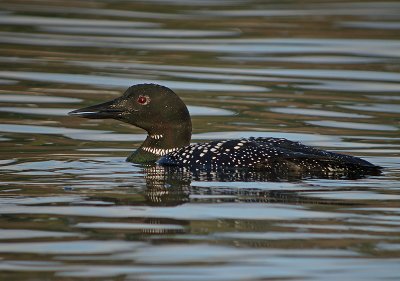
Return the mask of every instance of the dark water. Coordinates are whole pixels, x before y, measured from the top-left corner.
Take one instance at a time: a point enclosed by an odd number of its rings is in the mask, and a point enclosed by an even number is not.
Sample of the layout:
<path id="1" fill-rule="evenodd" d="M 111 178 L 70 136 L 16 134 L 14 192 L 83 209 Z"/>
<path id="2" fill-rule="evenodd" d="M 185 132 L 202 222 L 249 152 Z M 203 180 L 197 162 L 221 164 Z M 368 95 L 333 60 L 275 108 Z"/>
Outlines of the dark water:
<path id="1" fill-rule="evenodd" d="M 0 273 L 1 280 L 350 280 L 400 280 L 400 265 L 400 5 L 399 1 L 335 1 L 258 1 L 236 0 L 206 1 L 0 1 Z M 68 111 L 116 97 L 129 86 L 140 82 L 156 82 L 170 87 L 178 93 L 188 105 L 193 118 L 193 142 L 225 138 L 269 136 L 283 137 L 335 151 L 358 156 L 384 168 L 384 174 L 357 180 L 312 179 L 276 182 L 210 181 L 173 177 L 161 169 L 145 168 L 125 162 L 125 158 L 146 137 L 140 129 L 109 120 L 87 120 L 65 116 Z"/>

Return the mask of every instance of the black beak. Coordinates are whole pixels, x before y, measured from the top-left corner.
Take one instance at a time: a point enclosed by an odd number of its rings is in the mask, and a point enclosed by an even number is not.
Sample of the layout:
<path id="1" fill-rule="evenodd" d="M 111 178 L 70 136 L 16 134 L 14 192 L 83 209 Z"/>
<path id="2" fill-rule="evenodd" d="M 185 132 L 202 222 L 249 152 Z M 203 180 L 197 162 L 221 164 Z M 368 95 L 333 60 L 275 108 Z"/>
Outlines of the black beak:
<path id="1" fill-rule="evenodd" d="M 123 110 L 117 108 L 116 105 L 115 100 L 114 100 L 107 102 L 87 107 L 75 110 L 68 113 L 68 115 L 87 118 L 94 119 L 118 118 L 123 112 Z"/>

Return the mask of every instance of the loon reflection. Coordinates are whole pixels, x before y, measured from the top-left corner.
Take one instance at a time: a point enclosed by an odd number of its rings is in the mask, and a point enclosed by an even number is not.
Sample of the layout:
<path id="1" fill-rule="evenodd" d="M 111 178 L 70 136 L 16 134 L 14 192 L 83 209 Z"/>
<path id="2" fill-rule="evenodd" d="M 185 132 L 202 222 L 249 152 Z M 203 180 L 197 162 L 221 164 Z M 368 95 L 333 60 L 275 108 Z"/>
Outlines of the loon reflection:
<path id="1" fill-rule="evenodd" d="M 299 189 L 295 191 L 280 188 L 276 190 L 266 190 L 255 188 L 245 188 L 237 189 L 204 187 L 192 186 L 192 182 L 239 182 L 243 183 L 250 182 L 285 182 L 290 183 L 303 182 L 305 177 L 310 179 L 314 178 L 339 179 L 357 179 L 363 177 L 358 173 L 342 173 L 335 172 L 320 174 L 303 173 L 295 175 L 294 173 L 282 174 L 279 170 L 277 173 L 241 169 L 236 170 L 228 169 L 207 170 L 203 169 L 191 170 L 186 168 L 155 165 L 148 165 L 143 166 L 146 182 L 146 189 L 144 193 L 146 205 L 159 206 L 174 206 L 187 203 L 193 200 L 193 195 L 200 195 L 199 198 L 205 195 L 215 195 L 216 200 L 221 201 L 218 196 L 224 196 L 223 202 L 260 202 L 267 203 L 271 202 L 278 203 L 297 203 L 301 202 L 318 203 L 329 203 L 329 200 L 318 200 L 304 197 L 298 194 Z"/>

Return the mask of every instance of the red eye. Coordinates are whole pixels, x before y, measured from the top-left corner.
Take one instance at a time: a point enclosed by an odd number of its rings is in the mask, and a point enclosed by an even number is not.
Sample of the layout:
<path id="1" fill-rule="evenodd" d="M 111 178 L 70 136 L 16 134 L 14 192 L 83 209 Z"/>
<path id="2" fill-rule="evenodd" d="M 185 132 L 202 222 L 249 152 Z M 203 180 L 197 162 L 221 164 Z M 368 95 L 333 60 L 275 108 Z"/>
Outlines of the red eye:
<path id="1" fill-rule="evenodd" d="M 145 105 L 149 103 L 150 102 L 150 98 L 147 96 L 139 96 L 137 100 L 138 103 L 142 105 Z"/>

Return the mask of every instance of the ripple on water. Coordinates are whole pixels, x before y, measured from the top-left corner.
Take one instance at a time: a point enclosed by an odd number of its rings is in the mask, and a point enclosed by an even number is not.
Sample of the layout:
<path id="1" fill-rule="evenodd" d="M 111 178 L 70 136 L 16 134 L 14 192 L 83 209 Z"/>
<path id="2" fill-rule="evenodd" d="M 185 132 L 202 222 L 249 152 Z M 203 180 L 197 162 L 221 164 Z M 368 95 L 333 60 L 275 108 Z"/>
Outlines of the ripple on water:
<path id="1" fill-rule="evenodd" d="M 347 210 L 362 211 L 368 211 L 379 212 L 395 214 L 400 214 L 400 208 L 396 207 L 353 207 L 355 208 L 350 208 Z M 397 220 L 400 220 L 400 217 L 397 217 Z"/>
<path id="2" fill-rule="evenodd" d="M 400 2 L 319 2 L 307 3 L 236 0 L 148 0 L 138 4 L 133 1 L 51 2 L 0 3 L 0 17 L 2 52 L 0 63 L 11 71 L 0 71 L 0 84 L 6 85 L 0 95 L 2 123 L 0 129 L 11 143 L 2 143 L 7 154 L 8 144 L 18 148 L 18 153 L 0 161 L 1 185 L 0 270 L 16 280 L 34 275 L 38 279 L 82 279 L 205 280 L 231 281 L 248 280 L 398 280 L 400 219 L 398 173 L 399 169 L 397 121 L 400 81 L 398 69 L 400 41 L 395 32 L 398 28 Z M 312 145 L 348 152 L 358 152 L 370 162 L 384 167 L 384 175 L 356 180 L 332 180 L 310 179 L 294 182 L 185 182 L 184 199 L 169 206 L 148 202 L 149 193 L 166 194 L 175 192 L 175 184 L 162 186 L 164 174 L 150 173 L 145 168 L 125 162 L 125 157 L 94 157 L 98 155 L 125 154 L 132 146 L 127 142 L 141 142 L 146 134 L 121 134 L 101 121 L 86 121 L 65 116 L 71 107 L 107 96 L 117 96 L 119 90 L 140 82 L 162 83 L 183 93 L 194 104 L 188 108 L 192 116 L 229 116 L 209 126 L 206 133 L 194 134 L 193 141 L 251 137 L 282 137 Z M 258 119 L 261 115 L 271 117 L 279 115 L 266 112 L 265 104 L 270 102 L 278 105 L 270 111 L 284 114 L 288 125 L 283 132 L 265 131 L 274 119 Z M 349 136 L 341 135 L 341 129 L 330 129 L 331 135 L 321 135 L 319 126 L 348 129 Z M 299 116 L 318 125 L 297 128 Z M 210 91 L 216 101 L 202 95 Z M 283 108 L 288 103 L 299 107 Z M 203 100 L 209 106 L 198 106 Z M 149 185 L 152 180 L 161 185 Z M 239 113 L 238 118 L 227 118 Z"/>
<path id="3" fill-rule="evenodd" d="M 117 229 L 124 230 L 177 230 L 182 230 L 185 228 L 184 227 L 180 225 L 168 224 L 156 224 L 134 223 L 119 223 L 99 222 L 95 222 L 91 223 L 79 223 L 74 226 L 78 228 L 97 229 L 109 229 L 113 230 Z"/>
<path id="4" fill-rule="evenodd" d="M 341 21 L 343 22 L 338 22 L 337 25 L 344 27 L 356 28 L 369 29 L 382 29 L 384 30 L 393 29 L 395 30 L 400 29 L 400 22 L 389 21 L 381 22 L 376 21 L 372 22 L 362 21 Z"/>
<path id="5" fill-rule="evenodd" d="M 57 116 L 67 116 L 69 112 L 73 110 L 71 109 L 57 108 L 40 108 L 20 107 L 0 107 L 0 112 L 5 112 L 23 114 L 41 115 L 46 116 L 44 115 Z"/>
<path id="6" fill-rule="evenodd" d="M 285 77 L 285 82 L 291 82 L 296 83 L 296 87 L 303 89 L 318 90 L 365 92 L 398 92 L 400 89 L 400 84 L 391 82 L 397 82 L 400 77 L 397 73 L 391 72 L 366 71 L 346 70 L 332 70 L 320 69 L 315 71 L 308 69 L 267 69 L 245 68 L 236 69 L 228 68 L 217 68 L 178 66 L 170 65 L 146 65 L 138 63 L 112 62 L 98 62 L 88 61 L 84 62 L 72 61 L 71 64 L 80 65 L 91 66 L 95 68 L 99 67 L 112 68 L 125 68 L 155 70 L 161 71 L 164 75 L 181 78 L 212 80 L 259 81 L 279 81 L 284 78 L 273 77 L 278 76 Z M 331 80 L 335 78 L 348 79 L 356 80 L 354 81 Z M 317 78 L 327 78 L 328 80 L 315 79 Z M 296 79 L 287 77 L 303 77 Z M 369 80 L 367 81 L 356 81 L 358 80 Z M 269 77 L 264 77 L 267 75 L 272 75 Z"/>
<path id="7" fill-rule="evenodd" d="M 350 79 L 364 81 L 368 82 L 373 81 L 398 82 L 400 79 L 400 74 L 396 72 L 375 71 L 359 70 L 353 70 L 317 69 L 298 69 L 282 68 L 278 69 L 268 68 L 253 68 L 245 67 L 239 68 L 217 67 L 182 66 L 178 65 L 169 65 L 143 64 L 136 62 L 115 62 L 87 61 L 71 61 L 67 64 L 78 65 L 91 66 L 96 68 L 100 67 L 111 68 L 122 68 L 140 69 L 155 70 L 176 71 L 180 71 L 184 73 L 193 72 L 221 74 L 259 75 L 262 76 L 272 75 L 270 76 L 293 77 L 299 77 L 315 79 L 317 78 L 340 79 Z M 395 45 L 396 48 L 400 47 L 400 41 Z M 298 44 L 302 44 L 301 40 Z"/>
<path id="8" fill-rule="evenodd" d="M 31 242 L 9 243 L 0 243 L 0 253 L 20 253 L 43 254 L 77 254 L 88 255 L 121 252 L 131 251 L 143 245 L 143 243 L 137 242 L 114 241 L 110 240 L 106 242 L 99 240 L 82 240 L 78 241 L 45 242 Z"/>
<path id="9" fill-rule="evenodd" d="M 191 262 L 201 262 L 214 263 L 223 260 L 235 263 L 236 262 L 242 263 L 243 259 L 250 260 L 259 260 L 259 262 L 270 260 L 273 256 L 278 257 L 290 256 L 295 257 L 300 255 L 304 257 L 320 256 L 339 257 L 347 257 L 358 256 L 359 254 L 350 250 L 334 250 L 324 249 L 308 250 L 308 249 L 300 251 L 295 249 L 288 250 L 282 249 L 257 249 L 232 247 L 217 245 L 210 245 L 202 243 L 198 244 L 184 245 L 179 244 L 165 245 L 156 245 L 151 252 L 145 248 L 141 248 L 132 253 L 124 253 L 116 255 L 120 258 L 137 260 L 143 263 L 152 264 L 175 264 Z M 177 253 L 171 258 L 171 252 Z"/>
<path id="10" fill-rule="evenodd" d="M 365 95 L 368 97 L 372 99 L 385 100 L 394 101 L 398 101 L 400 100 L 400 96 L 394 95 L 393 96 L 387 95 Z"/>
<path id="11" fill-rule="evenodd" d="M 138 11 L 126 10 L 108 9 L 102 8 L 100 9 L 96 8 L 76 7 L 68 6 L 68 13 L 79 15 L 83 15 L 108 16 L 130 18 L 165 19 L 192 19 L 197 18 L 193 15 L 189 15 L 174 13 L 165 13 Z M 1 5 L 8 10 L 38 12 L 44 12 L 54 14 L 65 14 L 66 7 L 60 6 L 37 5 L 39 4 L 32 5 L 24 4 L 22 5 L 18 4 Z"/>
<path id="12" fill-rule="evenodd" d="M 398 200 L 400 199 L 400 195 L 388 194 L 384 194 L 376 192 L 370 191 L 349 191 L 345 192 L 310 192 L 304 193 L 301 195 L 308 197 L 312 197 L 329 199 L 344 200 L 374 200 L 383 201 L 394 200 Z"/>
<path id="13" fill-rule="evenodd" d="M 312 84 L 296 84 L 296 87 L 303 89 L 316 90 L 340 91 L 347 92 L 400 92 L 400 84 L 398 83 L 371 82 L 347 81 L 339 81 L 325 80 L 327 81 L 319 80 L 310 81 L 308 81 Z"/>
<path id="14" fill-rule="evenodd" d="M 311 253 L 300 258 L 287 252 L 282 251 L 278 255 L 274 252 L 264 254 L 252 253 L 244 253 L 245 263 L 239 257 L 235 260 L 238 255 L 231 251 L 232 258 L 227 255 L 220 255 L 220 258 L 211 256 L 210 263 L 201 260 L 201 265 L 189 265 L 184 263 L 174 264 L 173 259 L 164 266 L 155 267 L 153 263 L 145 263 L 141 265 L 126 265 L 122 264 L 116 265 L 99 265 L 91 263 L 85 265 L 73 264 L 62 264 L 55 262 L 33 262 L 9 261 L 0 263 L 1 269 L 23 272 L 35 270 L 56 272 L 58 277 L 96 278 L 115 277 L 123 275 L 131 279 L 136 279 L 143 276 L 150 280 L 169 280 L 173 281 L 194 280 L 217 280 L 221 281 L 258 280 L 267 278 L 278 279 L 307 279 L 316 278 L 320 280 L 327 278 L 326 272 L 329 271 L 329 276 L 332 280 L 347 279 L 377 280 L 382 277 L 395 280 L 398 275 L 394 270 L 400 260 L 396 259 L 383 260 L 374 258 L 364 259 L 352 257 L 330 255 L 328 250 L 325 254 L 322 249 L 320 252 Z M 215 262 L 226 260 L 222 265 L 215 266 Z M 152 248 L 148 248 L 146 252 L 152 252 Z M 184 255 L 191 255 L 186 250 Z M 93 255 L 92 260 L 97 258 Z"/>
<path id="15" fill-rule="evenodd" d="M 20 107 L 0 107 L 0 112 L 6 112 L 24 114 L 42 115 L 61 116 L 67 116 L 69 112 L 73 110 L 72 108 L 42 108 Z M 229 110 L 217 108 L 208 107 L 204 106 L 188 106 L 188 109 L 191 116 L 228 116 L 233 115 L 236 113 Z M 48 102 L 55 101 L 59 102 L 62 101 L 62 98 L 58 99 L 51 99 L 51 98 L 46 101 Z M 32 98 L 30 103 L 36 103 L 36 101 Z M 0 99 L 1 102 L 1 96 Z"/>
<path id="16" fill-rule="evenodd" d="M 0 210 L 0 214 L 41 214 L 73 216 L 88 216 L 110 218 L 165 218 L 187 220 L 204 220 L 227 219 L 259 220 L 263 219 L 278 220 L 285 220 L 319 218 L 339 218 L 344 217 L 348 214 L 343 213 L 323 212 L 308 210 L 305 208 L 293 205 L 284 205 L 278 204 L 270 205 L 255 203 L 242 203 L 241 208 L 237 208 L 237 204 L 232 203 L 196 204 L 192 204 L 180 205 L 173 208 L 167 207 L 162 207 L 154 208 L 146 206 L 139 207 L 121 206 L 109 206 L 105 207 L 87 206 L 69 206 L 65 207 L 61 206 L 47 206 L 43 207 L 39 206 L 6 206 Z"/>
<path id="17" fill-rule="evenodd" d="M 77 129 L 58 127 L 26 125 L 10 124 L 0 124 L 0 132 L 34 134 L 59 134 L 73 139 L 82 140 L 105 141 L 117 141 L 122 142 L 143 141 L 147 134 L 120 134 L 102 130 L 95 130 Z M 194 134 L 191 139 L 204 140 L 231 139 L 238 138 L 261 137 L 271 137 L 286 138 L 298 141 L 305 141 L 310 143 L 315 142 L 321 143 L 322 142 L 336 141 L 340 138 L 336 136 L 328 136 L 313 134 L 287 133 L 277 132 L 230 131 L 226 131 L 222 132 L 214 132 Z"/>
<path id="18" fill-rule="evenodd" d="M 25 72 L 0 71 L 0 77 L 6 77 L 24 80 L 39 81 L 50 83 L 57 83 L 78 84 L 89 85 L 99 87 L 105 86 L 121 88 L 121 87 L 125 88 L 135 84 L 146 83 L 154 83 L 164 85 L 173 89 L 200 91 L 228 91 L 241 92 L 245 91 L 260 92 L 264 91 L 265 87 L 255 86 L 249 86 L 237 84 L 212 83 L 200 82 L 167 81 L 165 80 L 150 80 L 135 78 L 129 78 L 106 76 L 77 74 L 59 73 Z"/>
<path id="19" fill-rule="evenodd" d="M 221 56 L 220 58 L 225 60 L 232 61 L 237 61 L 260 62 L 284 62 L 297 63 L 320 64 L 345 64 L 368 63 L 381 63 L 389 60 L 385 58 L 377 58 L 365 56 L 366 57 L 359 57 L 331 55 L 319 56 L 313 55 L 304 56 L 300 55 L 294 55 L 289 57 L 287 56 L 276 57 L 254 56 Z"/>
<path id="20" fill-rule="evenodd" d="M 0 102 L 13 103 L 79 103 L 83 101 L 82 99 L 75 98 L 59 97 L 49 96 L 27 95 L 2 94 L 1 96 L 0 94 Z"/>
<path id="21" fill-rule="evenodd" d="M 110 131 L 94 130 L 75 129 L 58 127 L 42 126 L 28 125 L 6 124 L 0 124 L 0 131 L 4 132 L 13 133 L 39 134 L 79 134 L 90 133 L 90 131 L 96 132 L 101 134 L 102 133 L 106 133 Z"/>
<path id="22" fill-rule="evenodd" d="M 232 182 L 222 182 L 214 181 L 210 182 L 198 181 L 192 181 L 191 186 L 195 188 L 198 187 L 210 188 L 213 190 L 203 196 L 206 196 L 216 194 L 220 191 L 222 191 L 221 194 L 229 190 L 229 192 L 239 192 L 242 190 L 267 191 L 270 190 L 288 190 L 292 191 L 301 190 L 308 190 L 306 189 L 318 190 L 318 186 L 308 186 L 301 183 L 283 182 L 242 182 L 238 181 Z M 202 198 L 203 195 L 200 195 L 195 198 Z"/>
<path id="23" fill-rule="evenodd" d="M 378 243 L 376 246 L 377 249 L 385 251 L 400 251 L 400 244 L 391 243 L 387 243 L 381 242 L 383 243 Z"/>
<path id="24" fill-rule="evenodd" d="M 17 84 L 18 82 L 18 81 L 7 79 L 0 79 L 0 84 L 3 85 L 10 85 Z"/>
<path id="25" fill-rule="evenodd" d="M 156 27 L 160 25 L 153 22 L 136 22 L 130 21 L 108 20 L 82 19 L 75 18 L 47 17 L 32 16 L 14 15 L 2 15 L 0 18 L 0 25 L 22 25 L 33 26 L 31 25 L 40 26 L 57 26 L 61 25 L 70 26 L 82 26 L 80 27 L 89 26 L 118 27 Z"/>
<path id="26" fill-rule="evenodd" d="M 80 203 L 84 202 L 85 197 L 77 196 L 52 196 L 48 197 L 28 197 L 24 198 L 18 197 L 4 198 L 0 198 L 0 203 L 5 204 L 26 205 L 34 205 L 49 204 L 70 203 Z"/>
<path id="27" fill-rule="evenodd" d="M 290 114 L 303 115 L 311 116 L 332 117 L 353 118 L 371 118 L 372 116 L 360 114 L 334 111 L 322 110 L 305 108 L 283 107 L 274 107 L 267 110 L 278 113 Z"/>
<path id="28" fill-rule="evenodd" d="M 368 111 L 376 112 L 393 113 L 400 113 L 400 105 L 394 104 L 379 104 L 375 103 L 373 104 L 365 104 L 345 105 L 339 105 L 340 107 L 353 110 Z"/>
<path id="29" fill-rule="evenodd" d="M 1 137 L 0 135 L 0 141 L 9 141 L 12 139 Z M 1 160 L 0 162 L 1 164 Z"/>
<path id="30" fill-rule="evenodd" d="M 396 233 L 400 233 L 400 228 L 398 227 L 388 227 L 369 225 L 357 225 L 351 224 L 347 225 L 339 224 L 325 224 L 321 225 L 317 224 L 311 224 L 289 223 L 280 223 L 279 226 L 284 227 L 298 228 L 303 230 L 306 229 L 322 229 L 326 230 L 349 231 L 358 231 L 369 232 Z"/>
<path id="31" fill-rule="evenodd" d="M 317 16 L 376 16 L 374 17 L 381 16 L 385 17 L 392 16 L 398 17 L 397 10 L 399 7 L 397 2 L 387 2 L 388 6 L 379 2 L 361 3 L 353 3 L 339 2 L 337 3 L 313 3 L 312 5 L 294 9 L 290 9 L 291 6 L 280 9 L 269 8 L 269 9 L 262 8 L 256 9 L 242 9 L 220 10 L 211 10 L 207 9 L 197 10 L 196 13 L 210 15 L 214 15 L 220 17 L 282 17 Z"/>
<path id="32" fill-rule="evenodd" d="M 262 55 L 267 54 L 309 54 L 322 53 L 338 55 L 374 56 L 379 57 L 392 57 L 396 58 L 400 57 L 398 50 L 400 43 L 395 40 L 347 39 L 310 39 L 306 38 L 284 39 L 277 38 L 273 39 L 268 38 L 254 39 L 208 39 L 206 44 L 203 38 L 196 41 L 193 39 L 182 41 L 184 39 L 146 38 L 116 37 L 94 36 L 60 35 L 54 34 L 11 32 L 0 32 L 0 42 L 14 44 L 41 46 L 86 47 L 151 50 L 207 52 L 246 54 L 250 53 Z M 306 70 L 302 69 L 299 73 Z"/>
<path id="33" fill-rule="evenodd" d="M 328 120 L 325 120 L 321 121 L 303 121 L 306 123 L 313 125 L 327 127 L 340 128 L 347 129 L 360 130 L 381 131 L 398 131 L 398 128 L 394 126 L 388 125 L 378 124 L 362 123 L 348 122 L 334 121 Z"/>
<path id="34" fill-rule="evenodd" d="M 79 233 L 64 232 L 46 231 L 36 230 L 24 229 L 0 229 L 0 240 L 4 240 L 25 239 L 48 238 L 52 238 L 75 237 L 82 237 L 85 236 Z M 0 244 L 0 252 L 1 250 L 1 242 Z"/>
<path id="35" fill-rule="evenodd" d="M 362 180 L 355 181 L 353 180 L 336 180 L 314 179 L 306 180 L 307 184 L 314 186 L 323 188 L 331 190 L 337 188 L 344 187 L 344 186 L 355 189 L 365 189 L 376 188 L 380 184 L 384 184 L 385 186 L 392 187 L 396 186 L 396 181 L 392 180 L 385 179 L 380 176 L 372 177 L 372 176 Z M 366 157 L 362 158 L 374 163 L 373 158 Z M 346 194 L 345 192 L 342 194 Z M 367 192 L 369 191 L 364 191 Z"/>
<path id="36" fill-rule="evenodd" d="M 161 37 L 182 38 L 183 37 L 187 38 L 206 37 L 220 37 L 238 35 L 238 31 L 197 30 L 179 29 L 154 29 L 156 28 L 148 29 L 132 28 L 130 29 L 117 27 L 113 28 L 105 27 L 66 27 L 44 26 L 39 29 L 47 32 L 54 32 L 64 34 L 85 34 L 96 35 L 119 36 L 137 36 L 154 38 Z"/>
<path id="37" fill-rule="evenodd" d="M 124 158 L 112 157 L 104 157 L 107 159 L 102 160 L 98 158 L 87 159 L 83 159 L 79 161 L 71 161 L 51 160 L 27 162 L 1 166 L 0 170 L 20 172 L 36 172 L 70 174 L 104 174 L 111 175 L 126 172 L 131 176 L 136 173 L 142 170 L 139 167 L 135 166 L 130 163 L 126 162 Z"/>
<path id="38" fill-rule="evenodd" d="M 364 234 L 334 233 L 318 233 L 302 232 L 298 231 L 293 233 L 283 232 L 265 232 L 267 233 L 259 232 L 223 232 L 213 235 L 216 239 L 242 239 L 249 240 L 247 239 L 256 240 L 296 240 L 319 239 L 382 239 L 386 237 L 384 236 Z"/>

